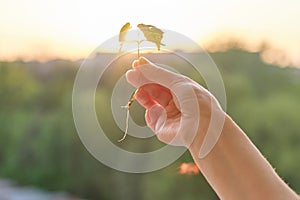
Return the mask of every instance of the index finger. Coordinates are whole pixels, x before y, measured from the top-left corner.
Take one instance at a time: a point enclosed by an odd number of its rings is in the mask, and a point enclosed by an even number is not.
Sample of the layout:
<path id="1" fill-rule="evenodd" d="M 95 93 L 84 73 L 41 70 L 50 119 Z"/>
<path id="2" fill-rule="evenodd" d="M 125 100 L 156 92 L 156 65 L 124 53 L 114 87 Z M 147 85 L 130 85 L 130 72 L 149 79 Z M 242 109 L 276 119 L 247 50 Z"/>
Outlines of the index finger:
<path id="1" fill-rule="evenodd" d="M 141 87 L 143 85 L 150 83 L 154 83 L 159 84 L 171 90 L 179 83 L 184 82 L 190 81 L 188 78 L 180 74 L 175 73 L 162 68 L 155 65 L 145 58 L 141 57 L 140 59 L 133 62 L 133 69 L 128 71 L 126 74 L 127 81 L 137 88 Z"/>

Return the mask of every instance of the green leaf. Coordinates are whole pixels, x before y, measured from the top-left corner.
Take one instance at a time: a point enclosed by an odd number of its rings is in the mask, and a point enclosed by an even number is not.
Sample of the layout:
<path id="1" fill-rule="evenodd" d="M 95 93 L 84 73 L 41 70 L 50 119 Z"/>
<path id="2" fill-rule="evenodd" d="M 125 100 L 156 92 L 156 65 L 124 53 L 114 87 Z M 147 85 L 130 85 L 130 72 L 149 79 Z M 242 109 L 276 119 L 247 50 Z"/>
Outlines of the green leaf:
<path id="1" fill-rule="evenodd" d="M 163 31 L 152 25 L 147 25 L 140 23 L 142 24 L 138 24 L 137 26 L 143 33 L 146 40 L 152 42 L 156 44 L 158 50 L 160 50 L 160 45 L 165 46 L 165 44 L 162 44 L 161 41 L 163 37 Z"/>

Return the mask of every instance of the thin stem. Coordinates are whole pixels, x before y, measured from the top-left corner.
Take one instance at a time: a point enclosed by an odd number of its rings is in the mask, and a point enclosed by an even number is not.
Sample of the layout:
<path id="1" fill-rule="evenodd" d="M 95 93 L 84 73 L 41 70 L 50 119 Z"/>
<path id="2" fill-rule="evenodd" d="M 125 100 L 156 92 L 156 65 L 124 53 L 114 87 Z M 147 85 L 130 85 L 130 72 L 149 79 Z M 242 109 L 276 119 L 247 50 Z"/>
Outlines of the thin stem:
<path id="1" fill-rule="evenodd" d="M 123 137 L 119 140 L 118 141 L 118 142 L 122 142 L 126 137 L 128 132 L 129 124 L 129 122 L 130 108 L 132 104 L 135 100 L 136 93 L 137 93 L 139 89 L 137 89 L 133 94 L 131 98 L 128 102 L 126 106 L 122 106 L 122 107 L 127 109 L 126 117 L 126 121 L 125 130 Z M 134 40 L 128 41 L 126 42 L 136 42 L 138 46 L 138 60 L 140 57 L 140 44 L 145 40 L 140 40 L 140 33 L 138 33 L 138 40 Z"/>
<path id="2" fill-rule="evenodd" d="M 122 142 L 126 137 L 128 132 L 129 122 L 129 116 L 130 112 L 129 114 L 130 109 L 128 108 L 127 107 L 126 120 L 126 125 L 125 132 L 122 138 L 118 140 L 118 142 Z"/>
<path id="3" fill-rule="evenodd" d="M 128 132 L 129 125 L 129 121 L 130 109 L 132 104 L 135 100 L 136 93 L 138 92 L 138 88 L 133 94 L 129 101 L 128 101 L 127 105 L 123 106 L 122 107 L 122 108 L 126 108 L 127 110 L 126 116 L 126 120 L 125 131 L 123 137 L 119 140 L 118 141 L 118 142 L 122 142 L 126 137 Z"/>

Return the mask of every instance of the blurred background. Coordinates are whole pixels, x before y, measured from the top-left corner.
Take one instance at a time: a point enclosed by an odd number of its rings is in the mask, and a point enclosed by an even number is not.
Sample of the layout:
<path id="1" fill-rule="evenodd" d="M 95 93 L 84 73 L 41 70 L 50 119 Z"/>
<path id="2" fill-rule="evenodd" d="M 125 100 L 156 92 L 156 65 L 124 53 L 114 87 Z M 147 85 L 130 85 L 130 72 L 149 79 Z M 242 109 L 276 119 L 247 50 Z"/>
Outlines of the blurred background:
<path id="1" fill-rule="evenodd" d="M 299 194 L 300 190 L 300 128 L 299 124 L 300 116 L 300 2 L 296 0 L 276 1 L 267 0 L 237 1 L 233 0 L 223 1 L 181 1 L 174 3 L 159 1 L 144 2 L 138 1 L 81 1 L 77 0 L 51 1 L 30 0 L 26 1 L 16 0 L 6 1 L 0 0 L 0 199 L 27 199 L 51 199 L 135 199 L 139 200 L 162 199 L 177 199 L 186 200 L 218 198 L 201 174 L 191 176 L 178 174 L 180 163 L 193 161 L 187 152 L 178 160 L 164 169 L 146 174 L 129 174 L 110 169 L 93 158 L 87 151 L 78 137 L 72 117 L 72 90 L 76 73 L 84 59 L 101 43 L 119 33 L 120 28 L 129 20 L 133 25 L 140 23 L 150 24 L 179 32 L 189 37 L 201 45 L 207 50 L 219 69 L 224 81 L 227 97 L 227 111 L 242 128 L 273 166 L 282 178 Z M 110 140 L 115 141 L 122 136 L 122 132 L 114 123 L 108 111 L 112 85 L 108 80 L 103 80 L 102 87 L 97 90 L 96 103 L 98 117 L 106 119 L 103 123 L 110 133 Z M 128 137 L 125 144 L 117 144 L 126 149 L 141 151 L 162 146 L 155 138 L 145 140 Z M 117 77 L 123 74 L 129 67 L 133 57 L 129 57 L 114 63 L 126 67 L 111 75 Z M 142 111 L 133 113 L 141 108 L 135 103 L 132 116 L 138 123 L 143 124 Z M 184 72 L 205 86 L 202 79 L 186 68 Z M 159 59 L 163 54 L 143 54 L 152 60 Z M 174 61 L 174 67 L 179 67 L 178 62 Z"/>

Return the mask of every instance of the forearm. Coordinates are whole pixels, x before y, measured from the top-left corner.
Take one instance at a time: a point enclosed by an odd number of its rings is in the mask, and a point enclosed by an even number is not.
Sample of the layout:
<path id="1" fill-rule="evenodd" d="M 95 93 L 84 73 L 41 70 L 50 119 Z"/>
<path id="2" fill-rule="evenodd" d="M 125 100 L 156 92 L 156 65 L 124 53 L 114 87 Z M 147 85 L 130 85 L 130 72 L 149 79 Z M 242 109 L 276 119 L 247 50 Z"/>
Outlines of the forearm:
<path id="1" fill-rule="evenodd" d="M 267 161 L 239 127 L 235 124 L 231 118 L 227 116 L 222 134 L 221 135 L 218 142 L 208 156 L 203 159 L 199 159 L 198 155 L 201 147 L 202 139 L 196 139 L 189 149 L 195 161 L 200 168 L 202 173 L 221 199 L 228 199 L 232 200 L 249 199 L 273 199 L 299 199 L 297 195 L 282 181 Z"/>

